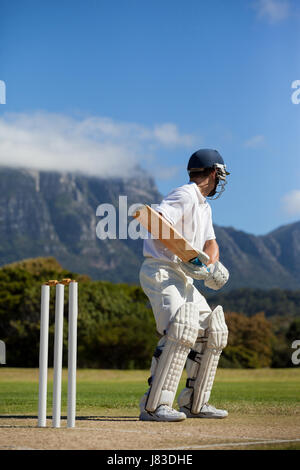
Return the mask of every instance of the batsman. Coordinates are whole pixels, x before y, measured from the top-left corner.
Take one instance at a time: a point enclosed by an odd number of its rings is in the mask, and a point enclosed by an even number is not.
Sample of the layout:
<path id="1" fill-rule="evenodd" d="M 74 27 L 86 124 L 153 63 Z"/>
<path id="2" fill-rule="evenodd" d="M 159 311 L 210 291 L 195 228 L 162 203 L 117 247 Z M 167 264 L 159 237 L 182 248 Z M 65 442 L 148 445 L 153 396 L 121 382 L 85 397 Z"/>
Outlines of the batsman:
<path id="1" fill-rule="evenodd" d="M 181 421 L 187 418 L 225 418 L 228 414 L 227 410 L 217 409 L 209 404 L 209 400 L 220 356 L 227 343 L 228 332 L 222 307 L 218 306 L 212 311 L 205 298 L 194 284 L 194 279 L 203 281 L 205 286 L 214 290 L 222 289 L 229 277 L 228 271 L 219 260 L 219 249 L 213 228 L 211 207 L 206 199 L 217 199 L 224 190 L 228 173 L 223 159 L 217 150 L 209 149 L 200 149 L 191 156 L 187 166 L 189 182 L 171 191 L 156 208 L 157 212 L 173 226 L 197 251 L 198 257 L 191 262 L 184 262 L 159 240 L 149 237 L 144 240 L 143 254 L 145 258 L 140 271 L 140 283 L 151 304 L 160 338 L 152 358 L 149 382 L 149 388 L 140 400 L 140 420 L 166 422 Z M 185 364 L 188 378 L 185 386 L 178 398 L 179 411 L 173 408 L 175 397 Z"/>

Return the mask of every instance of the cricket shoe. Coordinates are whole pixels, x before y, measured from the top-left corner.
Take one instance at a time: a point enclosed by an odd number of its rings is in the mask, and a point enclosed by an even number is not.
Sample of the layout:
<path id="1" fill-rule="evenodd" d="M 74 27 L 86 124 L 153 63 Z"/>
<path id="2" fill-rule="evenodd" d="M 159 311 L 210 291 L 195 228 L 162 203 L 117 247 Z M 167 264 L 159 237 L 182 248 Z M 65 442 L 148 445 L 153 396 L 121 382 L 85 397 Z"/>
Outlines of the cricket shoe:
<path id="1" fill-rule="evenodd" d="M 182 412 L 179 412 L 172 408 L 166 405 L 160 405 L 154 412 L 150 412 L 145 410 L 142 411 L 139 417 L 140 421 L 146 421 L 167 422 L 175 422 L 182 421 L 186 419 L 186 414 Z"/>
<path id="2" fill-rule="evenodd" d="M 199 413 L 195 414 L 193 414 L 189 408 L 185 406 L 180 407 L 180 412 L 183 412 L 186 416 L 188 418 L 203 418 L 218 419 L 222 419 L 227 417 L 229 413 L 225 410 L 217 409 L 211 405 L 207 403 L 205 403 L 201 408 Z"/>

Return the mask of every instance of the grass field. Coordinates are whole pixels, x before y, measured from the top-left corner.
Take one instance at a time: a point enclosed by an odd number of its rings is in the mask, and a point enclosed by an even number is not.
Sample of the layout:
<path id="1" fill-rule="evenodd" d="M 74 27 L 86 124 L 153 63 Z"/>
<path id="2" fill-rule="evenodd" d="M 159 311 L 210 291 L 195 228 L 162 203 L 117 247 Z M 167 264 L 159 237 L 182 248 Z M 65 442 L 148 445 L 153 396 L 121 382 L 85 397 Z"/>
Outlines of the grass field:
<path id="1" fill-rule="evenodd" d="M 152 448 L 208 448 L 221 447 L 228 448 L 252 448 L 300 449 L 300 368 L 282 369 L 235 370 L 219 369 L 210 401 L 214 406 L 226 408 L 229 412 L 229 417 L 224 420 L 187 420 L 182 423 L 145 423 L 138 421 L 138 402 L 146 387 L 148 371 L 81 370 L 77 370 L 77 413 L 78 419 L 75 430 L 66 430 L 64 421 L 60 430 L 51 429 L 51 420 L 47 429 L 36 429 L 36 421 L 38 397 L 38 369 L 16 369 L 1 367 L 0 372 L 0 448 L 10 448 L 7 439 L 12 429 L 14 430 L 12 448 L 22 448 L 34 443 L 34 432 L 38 432 L 37 448 L 52 448 L 50 437 L 54 439 L 53 445 L 57 445 L 55 432 L 68 434 L 82 431 L 86 437 L 88 428 L 94 431 L 105 430 L 110 439 L 101 448 L 136 448 L 138 434 L 148 429 L 150 437 L 155 426 L 156 434 L 161 433 L 163 441 L 159 447 L 157 439 L 153 438 Z M 193 427 L 197 427 L 198 439 L 191 432 L 191 438 L 183 441 L 179 436 L 174 439 L 174 431 L 182 428 L 188 436 Z M 63 381 L 62 414 L 65 419 L 66 410 L 67 371 L 63 370 Z M 48 399 L 48 415 L 51 416 L 52 370 L 49 370 Z M 122 428 L 121 437 L 118 442 L 113 436 L 114 432 L 120 433 Z M 70 444 L 66 441 L 61 446 L 66 449 Z M 43 431 L 47 442 L 43 443 Z M 181 387 L 186 383 L 183 376 Z M 25 434 L 28 427 L 28 440 Z M 109 447 L 109 441 L 114 446 Z"/>

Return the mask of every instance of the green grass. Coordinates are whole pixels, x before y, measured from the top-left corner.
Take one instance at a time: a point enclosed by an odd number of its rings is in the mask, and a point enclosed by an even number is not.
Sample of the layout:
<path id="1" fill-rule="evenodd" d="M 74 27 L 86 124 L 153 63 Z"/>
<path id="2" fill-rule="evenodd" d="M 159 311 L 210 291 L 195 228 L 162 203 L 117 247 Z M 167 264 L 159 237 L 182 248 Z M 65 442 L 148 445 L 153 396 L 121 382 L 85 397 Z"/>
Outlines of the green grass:
<path id="1" fill-rule="evenodd" d="M 216 406 L 226 407 L 232 412 L 254 414 L 300 415 L 300 368 L 285 369 L 231 370 L 219 368 L 210 401 Z M 128 415 L 133 416 L 138 415 L 138 404 L 141 396 L 147 388 L 148 371 L 79 370 L 77 370 L 77 415 L 106 416 Z M 38 370 L 28 369 L 7 369 L 3 367 L 0 371 L 0 415 L 36 415 L 38 400 Z M 66 412 L 67 380 L 67 371 L 63 370 L 62 414 Z M 48 413 L 51 414 L 52 400 L 52 373 L 50 369 L 48 388 Z M 180 389 L 185 383 L 185 377 L 182 378 Z"/>
<path id="2" fill-rule="evenodd" d="M 300 367 L 286 369 L 264 369 L 250 370 L 218 369 L 210 401 L 214 406 L 227 408 L 236 423 L 249 421 L 249 426 L 264 420 L 281 420 L 282 426 L 289 426 L 299 420 L 300 410 Z M 139 412 L 138 405 L 140 398 L 147 388 L 148 371 L 88 370 L 77 370 L 77 401 L 76 412 L 77 416 L 92 417 L 137 417 Z M 36 418 L 38 405 L 38 369 L 17 369 L 2 367 L 0 371 L 0 416 L 21 417 L 31 416 Z M 267 444 L 254 444 L 245 448 L 249 449 L 300 450 L 300 442 L 279 442 Z M 67 402 L 67 371 L 63 370 L 62 416 L 66 416 Z M 48 398 L 48 416 L 52 415 L 52 385 L 53 371 L 49 369 Z M 179 389 L 184 387 L 186 378 L 184 373 Z M 239 446 L 234 449 L 245 449 Z"/>

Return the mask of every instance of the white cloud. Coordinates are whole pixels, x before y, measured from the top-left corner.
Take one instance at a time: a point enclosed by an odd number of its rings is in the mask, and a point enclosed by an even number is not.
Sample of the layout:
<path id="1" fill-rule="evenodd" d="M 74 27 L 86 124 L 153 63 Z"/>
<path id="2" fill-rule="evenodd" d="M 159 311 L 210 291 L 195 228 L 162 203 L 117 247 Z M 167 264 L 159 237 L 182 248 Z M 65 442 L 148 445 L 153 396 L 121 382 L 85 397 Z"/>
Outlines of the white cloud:
<path id="1" fill-rule="evenodd" d="M 165 123 L 148 127 L 136 123 L 118 122 L 110 118 L 98 117 L 89 117 L 78 119 L 60 114 L 41 112 L 33 112 L 35 113 L 5 114 L 0 118 L 0 164 L 13 167 L 33 168 L 43 170 L 78 171 L 88 174 L 106 176 L 126 176 L 132 173 L 133 169 L 144 159 L 153 160 L 155 165 L 160 151 L 172 147 L 187 147 L 191 145 L 194 139 L 192 135 L 181 134 L 174 123 Z"/>
<path id="2" fill-rule="evenodd" d="M 188 146 L 192 145 L 193 141 L 194 141 L 194 137 L 190 135 L 179 135 L 176 125 L 171 123 L 167 123 L 159 126 L 155 126 L 153 132 L 155 138 L 162 144 L 166 146 L 181 145 Z"/>
<path id="3" fill-rule="evenodd" d="M 254 3 L 254 7 L 257 12 L 258 18 L 265 19 L 271 23 L 276 23 L 281 21 L 287 18 L 290 14 L 291 9 L 290 4 L 288 0 L 258 0 Z"/>
<path id="4" fill-rule="evenodd" d="M 282 205 L 284 212 L 291 216 L 299 216 L 300 214 L 300 190 L 293 190 L 288 193 L 282 198 Z"/>
<path id="5" fill-rule="evenodd" d="M 257 135 L 255 136 L 254 136 L 249 139 L 244 143 L 245 147 L 252 148 L 256 148 L 262 145 L 265 141 L 265 137 L 262 135 Z"/>

